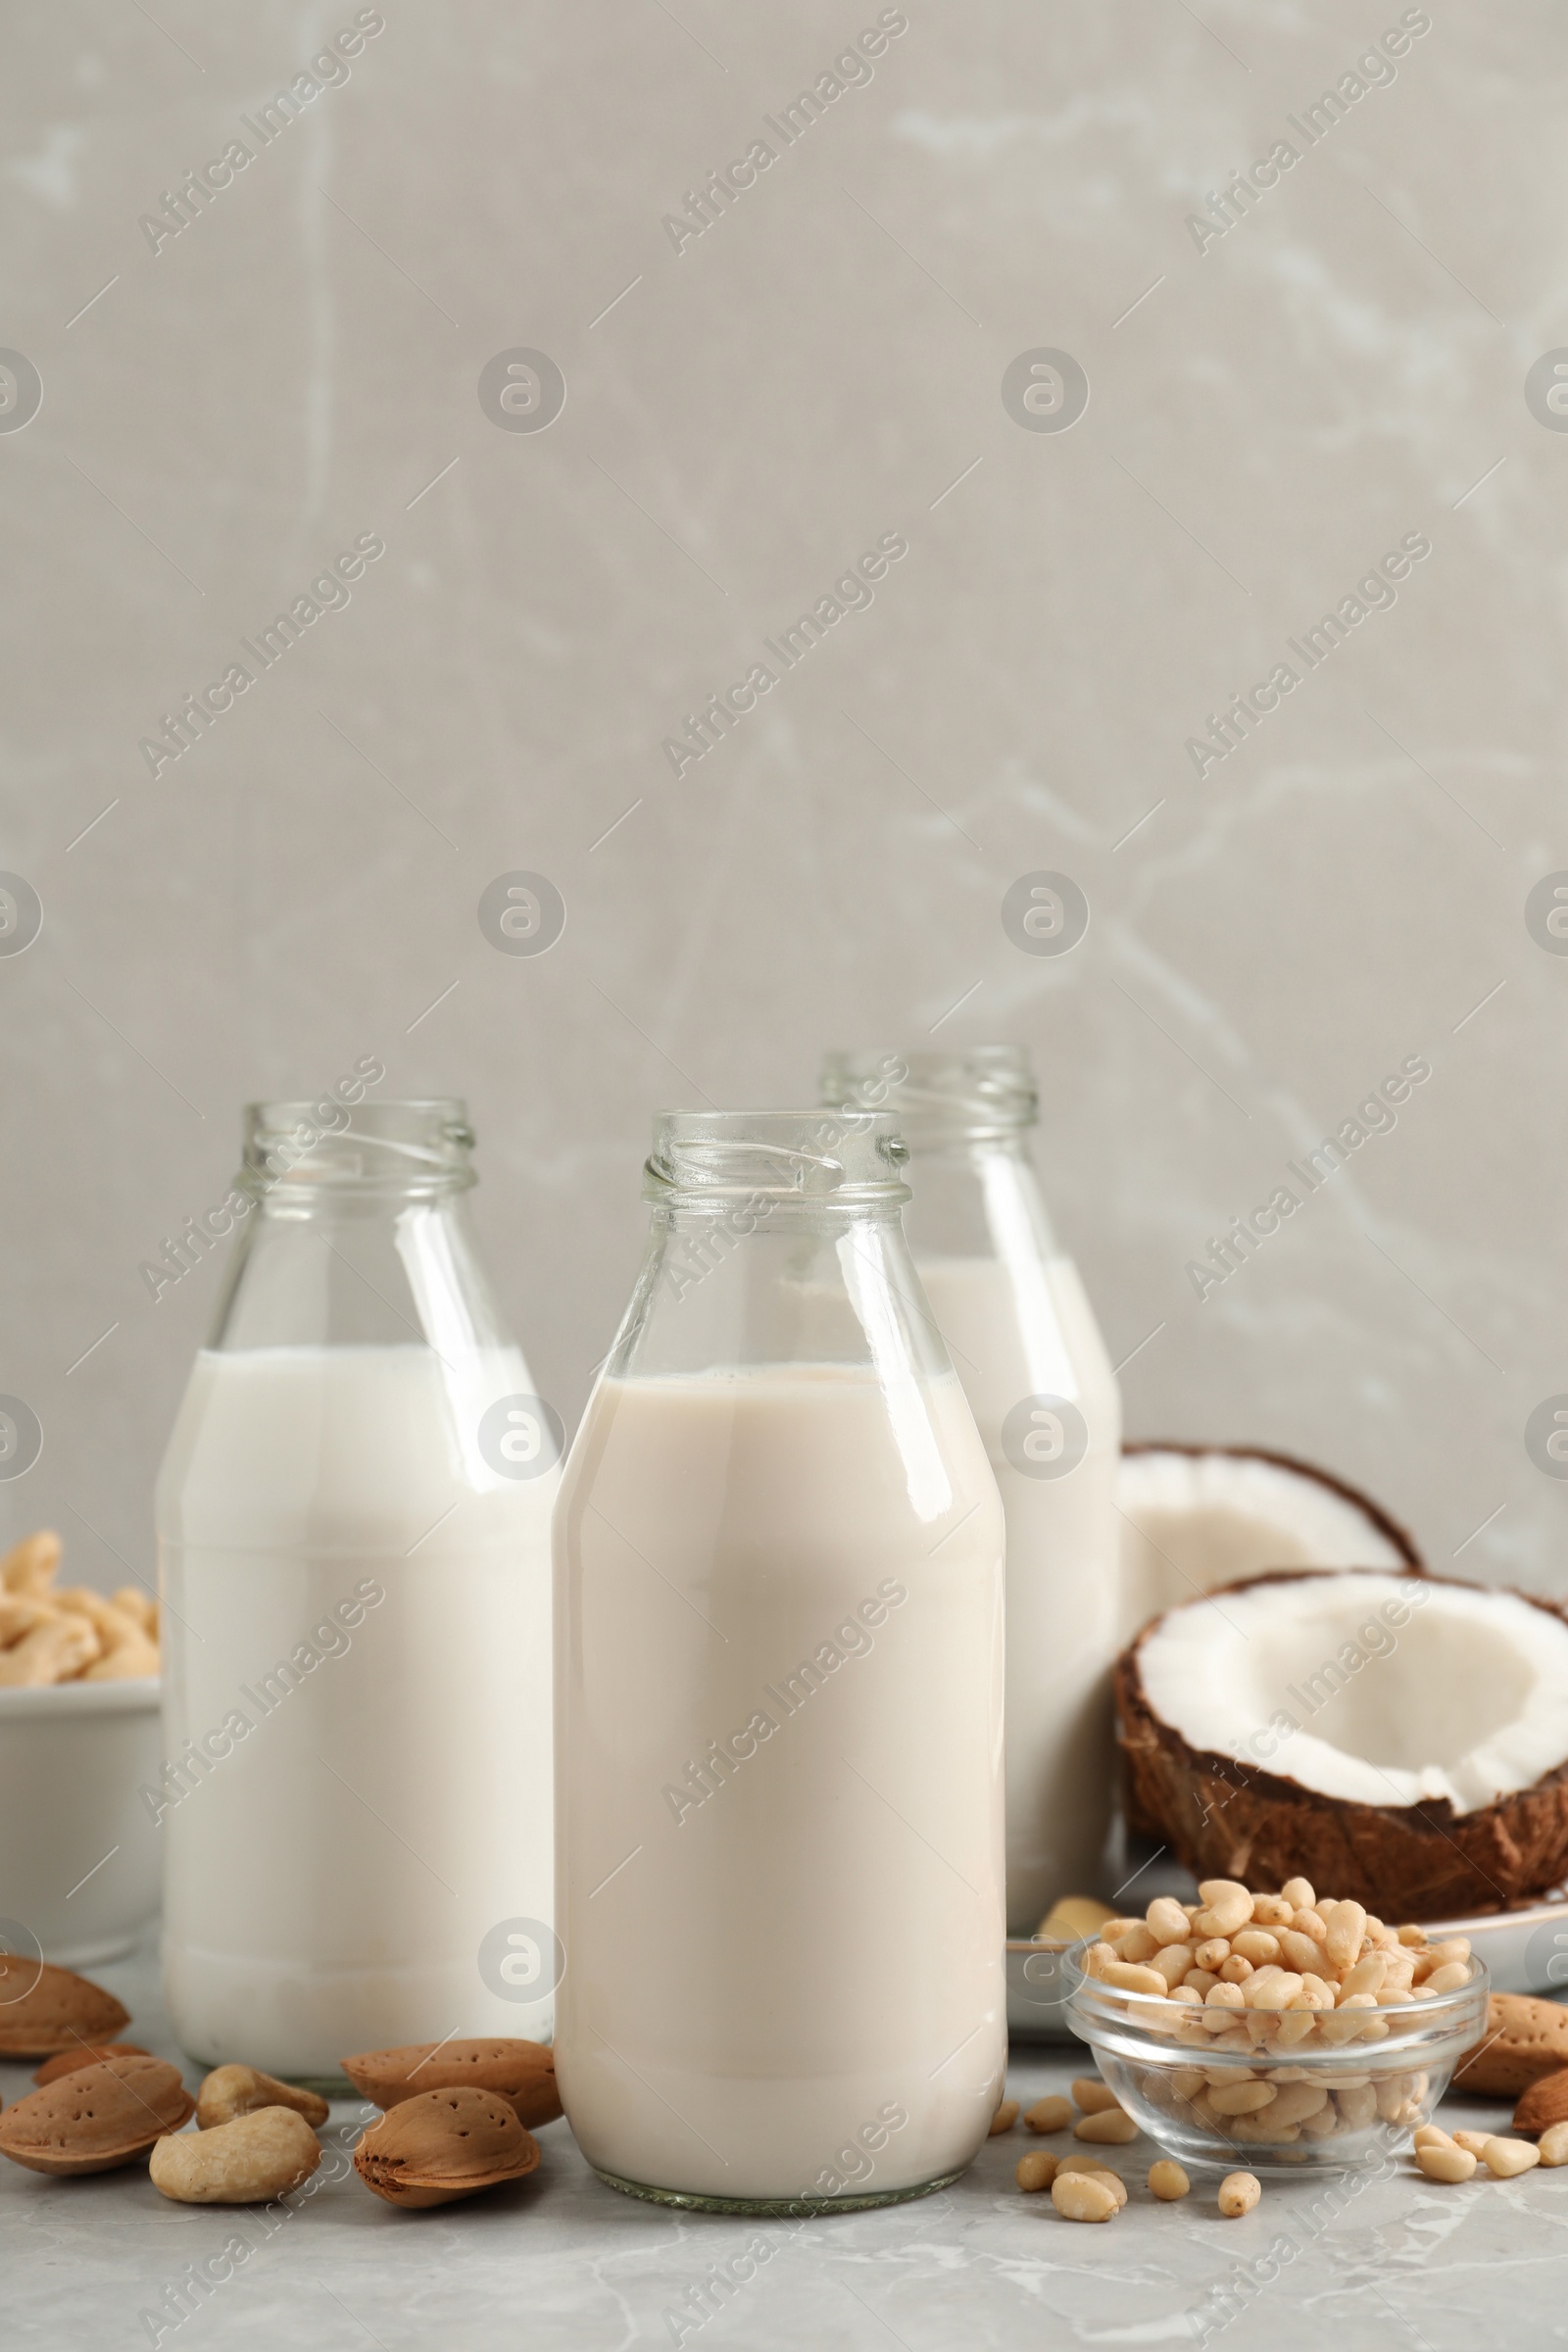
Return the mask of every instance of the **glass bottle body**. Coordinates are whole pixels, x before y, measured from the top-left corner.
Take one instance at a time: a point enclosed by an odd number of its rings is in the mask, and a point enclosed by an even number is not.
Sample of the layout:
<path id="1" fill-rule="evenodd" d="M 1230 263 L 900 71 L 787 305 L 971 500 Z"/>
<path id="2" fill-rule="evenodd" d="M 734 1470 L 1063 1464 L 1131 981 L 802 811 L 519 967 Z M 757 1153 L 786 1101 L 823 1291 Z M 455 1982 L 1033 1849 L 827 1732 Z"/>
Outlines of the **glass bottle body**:
<path id="1" fill-rule="evenodd" d="M 669 1115 L 650 1165 L 654 1233 L 631 1308 L 570 1452 L 557 1513 L 559 1917 L 568 1962 L 558 2016 L 558 2076 L 574 2133 L 602 2176 L 640 2194 L 725 2209 L 809 2210 L 914 2195 L 960 2171 L 986 2135 L 1005 2057 L 1001 1870 L 1001 1509 L 971 1415 L 923 1306 L 897 1217 L 903 1190 L 879 1154 L 888 1124 L 863 1120 L 846 1141 L 802 1114 Z M 851 1172 L 826 1187 L 812 1153 Z"/>
<path id="2" fill-rule="evenodd" d="M 549 1925 L 554 1910 L 548 1526 L 560 1454 L 522 1358 L 496 1316 L 463 1212 L 468 1139 L 459 1104 L 377 1104 L 290 1168 L 282 1166 L 287 1105 L 257 1106 L 237 1200 L 248 1200 L 216 1327 L 195 1364 L 157 1487 L 161 1588 L 166 1607 L 165 1986 L 183 2048 L 211 2064 L 239 2054 L 285 2079 L 332 2081 L 345 2053 L 466 2032 L 549 2034 L 549 1998 L 520 2007 L 501 1976 L 480 1977 L 480 1943 L 499 1923 Z"/>
<path id="3" fill-rule="evenodd" d="M 829 1059 L 823 1093 L 834 1102 L 887 1101 L 909 1144 L 912 1198 L 906 1220 L 915 1265 L 987 1446 L 1006 1514 L 1006 1896 L 1009 1933 L 1030 1936 L 1057 1895 L 1098 1889 L 1113 1795 L 1113 1748 L 1109 1676 L 1119 1638 L 1119 1519 L 1115 1504 L 1122 1419 L 1117 1382 L 1075 1263 L 1055 1240 L 1028 1152 L 1036 1102 L 1027 1058 L 1014 1048 L 983 1048 L 944 1054 L 840 1054 Z"/>

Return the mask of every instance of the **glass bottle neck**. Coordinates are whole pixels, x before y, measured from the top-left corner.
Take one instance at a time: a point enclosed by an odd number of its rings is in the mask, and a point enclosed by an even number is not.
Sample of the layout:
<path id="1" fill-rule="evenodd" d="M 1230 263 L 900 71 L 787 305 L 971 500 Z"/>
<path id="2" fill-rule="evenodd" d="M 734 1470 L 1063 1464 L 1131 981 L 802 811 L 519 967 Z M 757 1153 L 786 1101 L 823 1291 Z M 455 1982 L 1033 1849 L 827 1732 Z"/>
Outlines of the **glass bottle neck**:
<path id="1" fill-rule="evenodd" d="M 219 1351 L 262 1348 L 429 1347 L 448 1360 L 510 1344 L 479 1263 L 463 1197 L 474 1181 L 469 1155 L 473 1138 L 460 1102 L 380 1102 L 348 1108 L 335 1102 L 253 1104 L 247 1109 L 243 1166 L 228 1202 L 237 1235 L 208 1347 Z"/>
<path id="2" fill-rule="evenodd" d="M 1015 1259 L 1021 1254 L 1052 1257 L 1059 1250 L 1033 1165 L 1026 1129 L 1004 1134 L 954 1138 L 911 1148 L 909 1171 L 912 1199 L 906 1217 L 906 1234 L 917 1264 L 928 1256 Z"/>

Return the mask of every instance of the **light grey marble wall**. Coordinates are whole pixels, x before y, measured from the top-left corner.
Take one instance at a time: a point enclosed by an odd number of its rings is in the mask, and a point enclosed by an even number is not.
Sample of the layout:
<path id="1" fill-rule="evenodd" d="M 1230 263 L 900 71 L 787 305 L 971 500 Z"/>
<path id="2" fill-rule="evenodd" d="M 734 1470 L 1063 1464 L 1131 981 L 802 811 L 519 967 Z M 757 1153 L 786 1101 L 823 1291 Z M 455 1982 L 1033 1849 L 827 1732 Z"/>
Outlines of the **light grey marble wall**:
<path id="1" fill-rule="evenodd" d="M 1562 1233 L 1565 945 L 1525 914 L 1531 889 L 1567 864 L 1560 682 L 1568 449 L 1540 361 L 1567 341 L 1563 28 L 1549 8 L 1102 0 L 1096 8 L 708 0 L 385 7 L 341 80 L 295 84 L 358 8 L 83 4 L 13 21 L 0 194 L 8 266 L 0 343 L 29 363 L 0 379 L 7 654 L 0 863 L 39 895 L 42 934 L 0 961 L 5 1085 L 0 1385 L 41 1416 L 44 1455 L 0 1500 L 13 1528 L 59 1519 L 79 1573 L 110 1585 L 150 1556 L 150 1481 L 217 1284 L 209 1265 L 152 1303 L 137 1263 L 228 1186 L 242 1099 L 319 1088 L 361 1054 L 386 1059 L 389 1092 L 466 1094 L 481 1134 L 479 1213 L 493 1269 L 545 1390 L 571 1421 L 628 1290 L 642 1228 L 637 1170 L 656 1104 L 807 1099 L 824 1042 L 1023 1039 L 1043 1077 L 1042 1165 L 1124 1373 L 1129 1432 L 1262 1442 L 1321 1458 L 1409 1521 L 1435 1564 L 1564 1591 L 1564 1488 L 1527 1456 L 1526 1417 L 1568 1383 Z M 1240 1271 L 1198 1296 L 1186 1267 L 1410 1056 L 1431 1074 Z M 498 954 L 476 918 L 486 885 L 518 868 L 550 876 L 568 921 L 546 956 Z M 1070 875 L 1092 914 L 1070 954 L 1026 954 L 1003 926 L 1004 894 L 1041 869 Z M 386 549 L 265 673 L 240 648 L 364 534 Z M 763 648 L 887 534 L 908 550 L 788 673 Z M 549 355 L 566 399 L 546 429 L 481 406 L 481 371 L 517 348 Z M 1314 668 L 1289 648 L 1412 536 L 1431 548 Z M 672 760 L 662 741 L 759 661 L 779 680 L 702 760 Z M 140 750 L 168 712 L 242 660 L 256 679 L 177 760 Z M 1282 661 L 1300 680 L 1220 760 L 1188 744 Z M 174 235 L 142 220 L 236 138 L 255 152 Z M 760 138 L 776 152 L 696 235 L 664 220 Z M 1088 378 L 1087 410 L 1058 430 L 1060 381 L 1027 374 L 1035 351 L 1065 352 Z M 1207 195 L 1274 154 L 1244 194 L 1222 235 Z M 293 83 L 300 112 L 263 145 L 257 112 Z M 779 111 L 813 88 L 820 114 L 786 141 Z M 833 72 L 878 21 L 903 28 Z"/>

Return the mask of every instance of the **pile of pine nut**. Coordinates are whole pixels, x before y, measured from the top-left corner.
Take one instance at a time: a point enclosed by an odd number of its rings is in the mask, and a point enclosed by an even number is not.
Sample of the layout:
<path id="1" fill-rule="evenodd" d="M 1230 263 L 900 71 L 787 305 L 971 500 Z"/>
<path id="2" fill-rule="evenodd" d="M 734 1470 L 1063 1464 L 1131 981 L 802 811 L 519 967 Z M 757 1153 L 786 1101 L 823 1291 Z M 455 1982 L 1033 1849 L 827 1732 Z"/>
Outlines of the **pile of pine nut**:
<path id="1" fill-rule="evenodd" d="M 1320 2061 L 1328 2048 L 1380 2041 L 1418 2024 L 1421 2004 L 1471 1983 L 1470 1946 L 1462 1936 L 1432 1945 L 1420 1926 L 1388 1927 L 1356 1901 L 1317 1898 L 1309 1882 L 1297 1877 L 1275 1894 L 1254 1894 L 1231 1880 L 1204 1881 L 1197 1904 L 1156 1897 L 1143 1919 L 1111 1919 L 1085 1955 L 1085 1973 L 1105 1989 L 1162 1997 L 1129 2006 L 1129 2023 L 1192 2052 L 1194 2063 L 1147 2070 L 1140 2082 L 1144 2095 L 1174 2116 L 1200 2123 L 1232 2142 L 1276 2145 L 1366 2129 L 1378 2121 L 1400 2127 L 1422 2121 L 1430 2082 L 1425 2073 L 1354 2069 L 1327 2072 Z M 1270 2060 L 1267 2066 L 1240 2067 L 1241 2055 Z M 1306 2069 L 1294 2062 L 1308 2055 L 1319 2062 Z"/>

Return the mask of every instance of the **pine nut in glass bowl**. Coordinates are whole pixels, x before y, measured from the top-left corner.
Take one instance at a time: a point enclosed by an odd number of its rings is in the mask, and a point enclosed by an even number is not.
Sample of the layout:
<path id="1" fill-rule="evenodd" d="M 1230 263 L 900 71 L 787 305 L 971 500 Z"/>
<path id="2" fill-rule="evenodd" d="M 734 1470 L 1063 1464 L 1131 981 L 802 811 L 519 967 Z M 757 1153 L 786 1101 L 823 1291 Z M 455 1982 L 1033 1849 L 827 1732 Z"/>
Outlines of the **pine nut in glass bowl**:
<path id="1" fill-rule="evenodd" d="M 1134 1922 L 1110 1922 L 1100 1940 L 1078 1943 L 1062 1962 L 1071 1985 L 1066 2020 L 1092 2050 L 1102 2076 L 1142 2130 L 1188 2168 L 1224 2174 L 1243 2162 L 1249 2171 L 1349 2170 L 1408 2144 L 1411 2132 L 1431 2119 L 1462 2055 L 1483 2036 L 1489 2007 L 1487 1967 L 1457 1942 L 1431 1948 L 1417 1929 L 1387 1930 L 1368 1922 L 1388 1941 L 1351 1957 L 1340 1983 L 1259 1961 L 1230 1979 L 1196 1967 L 1170 1985 L 1149 1961 L 1120 1956 L 1118 1942 L 1141 1948 Z M 1280 1897 L 1257 1897 L 1260 1910 Z"/>

